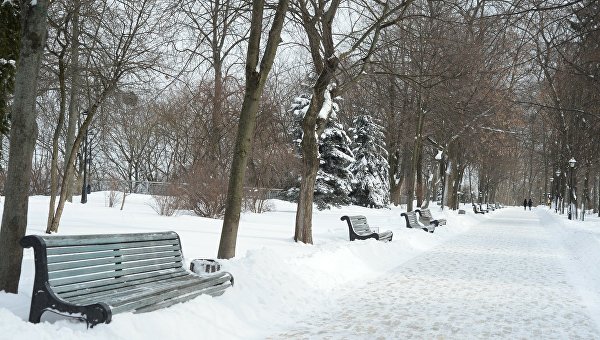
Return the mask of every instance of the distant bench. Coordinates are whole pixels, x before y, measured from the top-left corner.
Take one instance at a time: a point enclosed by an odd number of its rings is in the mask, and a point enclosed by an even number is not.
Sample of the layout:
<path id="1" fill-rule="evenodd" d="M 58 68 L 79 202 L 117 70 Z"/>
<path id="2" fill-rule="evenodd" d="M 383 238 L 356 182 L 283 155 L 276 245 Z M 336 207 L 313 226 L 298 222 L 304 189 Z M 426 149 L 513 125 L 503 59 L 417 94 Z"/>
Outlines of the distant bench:
<path id="1" fill-rule="evenodd" d="M 99 323 L 110 323 L 113 314 L 125 312 L 147 312 L 170 306 L 177 303 L 189 300 L 202 294 L 217 296 L 223 294 L 224 290 L 233 285 L 233 276 L 226 272 L 219 272 L 209 276 L 199 276 L 191 273 L 185 269 L 179 236 L 174 232 L 129 234 L 61 236 L 48 236 L 32 235 L 23 237 L 20 242 L 24 248 L 34 247 L 35 256 L 35 277 L 29 319 L 33 323 L 39 323 L 43 312 L 49 311 L 66 316 L 75 317 L 93 326 Z"/>
<path id="2" fill-rule="evenodd" d="M 481 210 L 481 207 L 474 204 L 473 205 L 473 210 L 475 214 L 486 214 L 484 213 L 488 211 L 485 211 Z"/>
<path id="3" fill-rule="evenodd" d="M 342 221 L 346 221 L 348 225 L 350 241 L 359 240 L 363 240 L 371 238 L 382 241 L 391 241 L 393 236 L 392 231 L 385 231 L 380 233 L 371 229 L 368 224 L 365 216 L 358 215 L 356 216 L 342 216 L 341 219 Z"/>
<path id="4" fill-rule="evenodd" d="M 429 208 L 425 208 L 423 209 L 416 209 L 415 212 L 420 215 L 419 216 L 419 221 L 424 224 L 427 225 L 434 224 L 436 228 L 440 226 L 446 225 L 447 221 L 444 219 L 439 218 L 437 219 L 433 218 L 433 217 Z"/>
<path id="5" fill-rule="evenodd" d="M 415 211 L 411 211 L 411 212 L 402 213 L 401 216 L 405 217 L 406 227 L 409 228 L 418 228 L 428 232 L 432 233 L 434 232 L 436 227 L 436 223 L 430 223 L 426 225 L 422 225 L 419 223 L 417 215 Z"/>

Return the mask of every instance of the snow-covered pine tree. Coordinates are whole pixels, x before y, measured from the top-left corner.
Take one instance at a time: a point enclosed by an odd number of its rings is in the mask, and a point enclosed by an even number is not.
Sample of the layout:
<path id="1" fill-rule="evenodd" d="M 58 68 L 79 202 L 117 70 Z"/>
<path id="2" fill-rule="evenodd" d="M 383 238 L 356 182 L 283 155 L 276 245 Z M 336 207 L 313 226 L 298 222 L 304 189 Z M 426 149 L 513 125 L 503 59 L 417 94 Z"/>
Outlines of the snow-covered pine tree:
<path id="1" fill-rule="evenodd" d="M 309 107 L 311 99 L 311 94 L 302 94 L 294 99 L 291 105 L 290 110 L 293 116 L 293 129 L 291 132 L 293 138 L 293 142 L 296 149 L 299 154 L 300 152 L 300 145 L 302 138 L 302 121 Z"/>
<path id="2" fill-rule="evenodd" d="M 329 116 L 329 120 L 324 131 L 320 137 L 319 149 L 320 157 L 320 164 L 316 179 L 315 188 L 314 201 L 320 210 L 334 206 L 347 205 L 351 203 L 350 195 L 352 188 L 353 174 L 349 171 L 349 167 L 355 160 L 350 146 L 351 141 L 337 117 L 339 106 L 334 102 L 332 106 L 332 111 Z"/>
<path id="3" fill-rule="evenodd" d="M 326 129 L 320 137 L 319 150 L 321 157 L 320 164 L 315 185 L 314 201 L 319 209 L 325 209 L 332 205 L 337 206 L 350 204 L 349 194 L 352 190 L 352 175 L 348 169 L 349 165 L 355 161 L 350 147 L 351 141 L 344 129 L 337 119 L 338 104 L 333 101 Z M 311 95 L 303 94 L 294 99 L 290 109 L 294 120 L 294 128 L 291 132 L 296 149 L 300 152 L 300 145 L 302 138 L 302 130 L 301 125 L 311 100 Z M 298 187 L 287 189 L 283 197 L 294 202 L 298 199 Z"/>
<path id="4" fill-rule="evenodd" d="M 289 133 L 292 137 L 292 142 L 299 158 L 301 154 L 301 143 L 303 134 L 302 127 L 302 121 L 309 107 L 311 99 L 311 94 L 306 93 L 294 98 L 288 111 L 292 114 L 293 123 L 290 129 Z M 281 198 L 293 202 L 297 202 L 299 197 L 299 184 L 300 178 L 292 186 L 288 188 L 281 194 Z"/>
<path id="5" fill-rule="evenodd" d="M 352 148 L 356 161 L 351 164 L 350 170 L 354 177 L 353 191 L 350 195 L 354 204 L 370 207 L 379 208 L 386 207 L 389 203 L 389 165 L 387 161 L 387 154 L 385 142 L 384 128 L 380 125 L 369 115 L 361 115 L 354 119 L 353 126 L 350 130 L 352 138 Z"/>

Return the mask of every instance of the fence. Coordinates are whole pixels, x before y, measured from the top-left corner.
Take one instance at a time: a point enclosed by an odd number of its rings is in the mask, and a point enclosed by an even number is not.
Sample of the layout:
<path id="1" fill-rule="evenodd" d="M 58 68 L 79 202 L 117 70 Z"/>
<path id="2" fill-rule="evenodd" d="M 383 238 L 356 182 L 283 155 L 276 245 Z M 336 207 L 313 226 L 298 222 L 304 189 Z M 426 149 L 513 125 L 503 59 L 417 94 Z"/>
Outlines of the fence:
<path id="1" fill-rule="evenodd" d="M 131 181 L 115 179 L 103 179 L 99 180 L 91 180 L 91 191 L 126 191 L 132 193 L 155 195 L 167 195 L 174 184 L 170 182 L 146 181 Z M 284 189 L 267 188 L 259 188 L 245 187 L 244 190 L 246 196 L 259 196 L 265 199 L 279 199 Z M 185 183 L 176 185 L 180 185 L 185 186 Z"/>

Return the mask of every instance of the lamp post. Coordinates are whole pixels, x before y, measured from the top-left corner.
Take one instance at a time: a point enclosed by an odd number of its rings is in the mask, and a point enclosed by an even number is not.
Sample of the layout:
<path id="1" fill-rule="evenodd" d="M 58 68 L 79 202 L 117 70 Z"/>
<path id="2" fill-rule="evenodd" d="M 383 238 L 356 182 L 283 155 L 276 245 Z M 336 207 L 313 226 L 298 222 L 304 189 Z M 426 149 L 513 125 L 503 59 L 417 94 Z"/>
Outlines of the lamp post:
<path id="1" fill-rule="evenodd" d="M 572 218 L 572 212 L 573 208 L 572 204 L 573 192 L 573 173 L 576 162 L 576 161 L 573 157 L 568 161 L 569 165 L 570 178 L 569 181 L 569 202 L 568 219 L 571 220 Z"/>
<path id="2" fill-rule="evenodd" d="M 84 137 L 82 152 L 83 152 L 83 176 L 81 196 L 81 203 L 83 204 L 87 203 L 87 175 L 88 177 L 87 170 L 87 165 L 89 161 L 87 148 L 89 148 L 88 141 L 88 129 L 86 129 Z M 88 113 L 89 112 L 85 111 L 81 113 L 85 119 Z"/>

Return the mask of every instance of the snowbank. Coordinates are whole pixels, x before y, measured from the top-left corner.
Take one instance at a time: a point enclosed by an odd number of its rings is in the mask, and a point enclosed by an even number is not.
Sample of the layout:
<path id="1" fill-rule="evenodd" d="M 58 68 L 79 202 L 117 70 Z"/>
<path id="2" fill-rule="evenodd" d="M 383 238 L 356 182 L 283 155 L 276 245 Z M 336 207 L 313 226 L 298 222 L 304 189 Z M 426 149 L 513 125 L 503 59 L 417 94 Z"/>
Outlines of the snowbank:
<path id="1" fill-rule="evenodd" d="M 202 296 L 192 301 L 154 312 L 142 314 L 120 314 L 115 316 L 111 324 L 98 326 L 88 330 L 84 324 L 45 313 L 42 324 L 34 325 L 27 322 L 34 272 L 32 250 L 25 250 L 20 291 L 17 295 L 0 292 L 0 339 L 146 339 L 150 336 L 157 339 L 220 338 L 263 338 L 276 331 L 294 323 L 318 309 L 335 303 L 342 296 L 354 288 L 365 284 L 415 256 L 467 230 L 474 224 L 489 217 L 471 214 L 462 215 L 432 207 L 434 216 L 448 218 L 448 226 L 438 228 L 434 234 L 412 229 L 406 229 L 400 215 L 402 208 L 380 209 L 376 210 L 353 206 L 316 212 L 313 219 L 314 246 L 292 242 L 296 205 L 287 202 L 272 201 L 273 211 L 261 214 L 244 213 L 241 218 L 236 258 L 222 262 L 222 269 L 232 272 L 236 285 L 219 298 Z M 151 207 L 152 197 L 142 195 L 129 195 L 123 211 L 105 206 L 105 193 L 92 193 L 86 205 L 76 203 L 68 204 L 59 230 L 61 234 L 117 233 L 173 230 L 179 233 L 187 263 L 195 258 L 214 258 L 217 252 L 222 221 L 182 214 L 172 217 L 158 216 Z M 349 243 L 347 225 L 339 219 L 342 215 L 365 214 L 371 226 L 393 230 L 394 242 L 384 243 L 372 240 Z M 48 197 L 31 197 L 28 234 L 44 233 L 48 202 Z"/>

